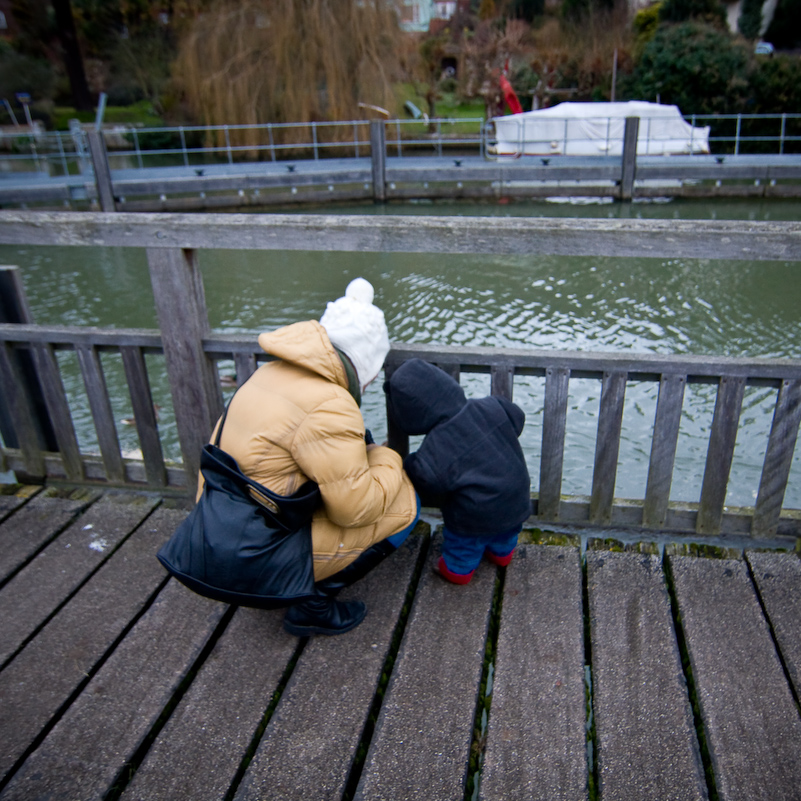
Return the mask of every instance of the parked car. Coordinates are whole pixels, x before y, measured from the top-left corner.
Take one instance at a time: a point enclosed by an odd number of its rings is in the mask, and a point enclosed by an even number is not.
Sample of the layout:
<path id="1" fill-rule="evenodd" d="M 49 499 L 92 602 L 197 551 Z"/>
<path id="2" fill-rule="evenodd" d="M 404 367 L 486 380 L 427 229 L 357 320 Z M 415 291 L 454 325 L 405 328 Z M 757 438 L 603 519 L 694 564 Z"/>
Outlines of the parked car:
<path id="1" fill-rule="evenodd" d="M 774 46 L 768 42 L 760 41 L 755 45 L 754 53 L 758 55 L 773 55 L 774 51 Z"/>

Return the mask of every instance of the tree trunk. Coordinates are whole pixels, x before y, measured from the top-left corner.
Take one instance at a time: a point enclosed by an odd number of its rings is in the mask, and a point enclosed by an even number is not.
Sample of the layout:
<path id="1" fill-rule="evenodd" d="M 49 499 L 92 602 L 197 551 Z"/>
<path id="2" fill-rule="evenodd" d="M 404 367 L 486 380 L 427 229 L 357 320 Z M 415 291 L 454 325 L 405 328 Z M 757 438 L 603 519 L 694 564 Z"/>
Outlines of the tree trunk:
<path id="1" fill-rule="evenodd" d="M 94 106 L 87 82 L 73 18 L 70 0 L 52 0 L 64 62 L 70 83 L 74 103 L 77 111 L 91 111 Z"/>

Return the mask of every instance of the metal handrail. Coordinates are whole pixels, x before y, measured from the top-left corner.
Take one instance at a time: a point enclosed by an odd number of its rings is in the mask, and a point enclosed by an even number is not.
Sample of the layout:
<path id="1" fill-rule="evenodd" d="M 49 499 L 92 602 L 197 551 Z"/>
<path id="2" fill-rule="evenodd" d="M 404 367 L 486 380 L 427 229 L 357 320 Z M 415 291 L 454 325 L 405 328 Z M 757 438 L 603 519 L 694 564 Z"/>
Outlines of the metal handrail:
<path id="1" fill-rule="evenodd" d="M 131 148 L 109 148 L 113 160 L 128 159 L 139 169 L 144 168 L 146 157 L 175 157 L 182 166 L 189 166 L 194 159 L 221 158 L 230 163 L 243 154 L 254 154 L 257 161 L 265 155 L 273 162 L 285 157 L 288 153 L 308 150 L 315 161 L 328 157 L 360 158 L 370 153 L 369 120 L 217 125 L 192 125 L 153 127 L 120 127 L 115 133 L 130 139 Z M 0 131 L 0 165 L 5 164 L 7 172 L 25 171 L 57 175 L 90 172 L 85 130 L 77 128 L 68 132 Z M 493 141 L 492 122 L 476 118 L 437 118 L 428 120 L 390 119 L 385 121 L 387 153 L 401 157 L 408 154 L 442 156 L 446 147 L 474 148 L 483 157 Z M 694 127 L 709 125 L 714 129 L 708 140 L 712 150 L 744 155 L 758 145 L 773 144 L 777 155 L 785 155 L 789 146 L 801 142 L 801 113 L 751 114 L 685 115 L 685 120 Z M 239 145 L 232 134 L 249 131 L 265 136 L 263 140 Z M 175 136 L 175 145 L 147 147 L 148 136 Z M 222 135 L 225 144 L 192 144 L 192 137 Z M 298 142 L 280 142 L 281 131 L 308 131 Z M 750 133 L 749 128 L 755 124 L 773 124 L 776 133 Z M 330 131 L 352 129 L 352 137 L 341 139 L 332 137 Z M 456 126 L 475 127 L 475 133 L 455 131 Z M 610 122 L 609 117 L 598 117 L 606 121 L 608 146 Z M 646 117 L 641 119 L 647 134 L 649 121 Z M 523 125 L 519 137 L 525 141 Z M 691 134 L 690 151 L 694 149 Z"/>

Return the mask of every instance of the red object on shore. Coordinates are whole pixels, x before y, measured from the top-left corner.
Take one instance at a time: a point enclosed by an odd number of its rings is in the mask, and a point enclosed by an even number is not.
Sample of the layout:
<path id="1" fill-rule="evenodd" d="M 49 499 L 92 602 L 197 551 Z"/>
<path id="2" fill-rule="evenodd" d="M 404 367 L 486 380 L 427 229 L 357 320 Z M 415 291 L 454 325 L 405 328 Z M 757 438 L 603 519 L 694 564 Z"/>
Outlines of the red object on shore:
<path id="1" fill-rule="evenodd" d="M 501 90 L 507 105 L 513 114 L 522 113 L 523 110 L 518 98 L 506 76 L 502 74 L 499 81 Z"/>

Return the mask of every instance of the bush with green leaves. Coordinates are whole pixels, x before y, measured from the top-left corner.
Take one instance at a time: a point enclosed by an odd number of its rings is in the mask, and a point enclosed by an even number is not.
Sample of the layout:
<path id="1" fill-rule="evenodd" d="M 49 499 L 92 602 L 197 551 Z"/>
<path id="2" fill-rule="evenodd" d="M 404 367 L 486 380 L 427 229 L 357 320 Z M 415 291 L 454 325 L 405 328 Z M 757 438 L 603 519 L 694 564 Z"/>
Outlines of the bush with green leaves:
<path id="1" fill-rule="evenodd" d="M 659 98 L 662 103 L 677 105 L 683 112 L 701 114 L 732 113 L 744 110 L 748 92 L 749 53 L 745 47 L 719 28 L 701 22 L 687 22 L 675 25 L 663 25 L 657 31 L 654 37 L 646 46 L 632 74 L 621 81 L 624 97 L 653 101 Z"/>
<path id="2" fill-rule="evenodd" d="M 22 54 L 4 43 L 0 48 L 0 99 L 7 98 L 13 105 L 16 92 L 25 92 L 30 94 L 33 101 L 51 98 L 55 78 L 53 69 L 50 63 L 44 59 Z"/>

